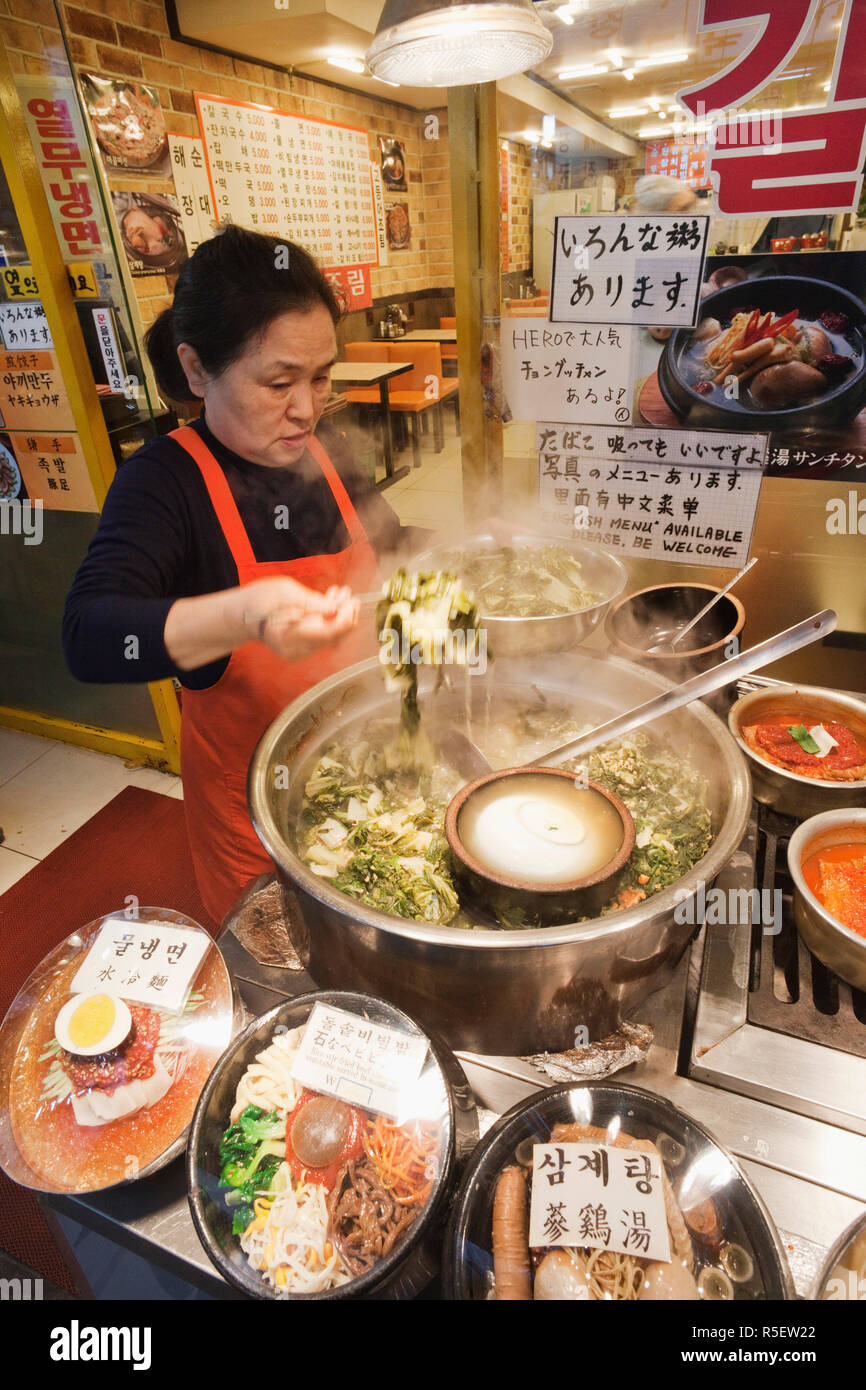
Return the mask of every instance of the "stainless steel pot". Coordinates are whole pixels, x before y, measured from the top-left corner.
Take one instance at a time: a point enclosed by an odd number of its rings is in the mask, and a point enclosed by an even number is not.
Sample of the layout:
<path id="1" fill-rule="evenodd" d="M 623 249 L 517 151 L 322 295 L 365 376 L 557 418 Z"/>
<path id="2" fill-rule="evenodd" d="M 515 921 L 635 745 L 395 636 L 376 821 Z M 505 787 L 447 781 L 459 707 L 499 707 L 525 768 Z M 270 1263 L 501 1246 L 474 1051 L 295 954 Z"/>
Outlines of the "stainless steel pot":
<path id="1" fill-rule="evenodd" d="M 294 849 L 294 831 L 307 777 L 327 743 L 376 717 L 397 717 L 397 697 L 384 694 L 380 666 L 374 659 L 333 676 L 299 698 L 265 732 L 249 767 L 248 796 L 253 825 L 282 877 L 295 887 L 308 938 L 298 946 L 309 972 L 320 986 L 351 988 L 381 994 L 444 1036 L 451 1046 L 491 1053 L 523 1053 L 574 1046 L 577 1028 L 586 1027 L 592 1039 L 612 1030 L 619 1019 L 668 978 L 695 930 L 694 900 L 700 883 L 710 884 L 730 858 L 744 833 L 751 805 L 750 781 L 743 758 L 721 721 L 698 703 L 655 724 L 658 735 L 673 740 L 709 777 L 715 838 L 705 858 L 676 884 L 633 908 L 579 924 L 512 931 L 476 930 L 426 924 L 391 916 L 352 899 L 309 870 Z M 469 678 L 474 706 L 482 716 L 488 690 L 494 703 L 505 694 L 531 707 L 550 697 L 579 708 L 588 723 L 597 723 L 671 687 L 663 678 L 623 661 L 577 651 L 523 661 L 498 659 L 485 674 Z M 463 719 L 463 691 L 432 694 L 433 672 L 421 671 L 419 682 L 423 715 L 458 723 Z"/>
<path id="2" fill-rule="evenodd" d="M 793 708 L 800 712 L 807 727 L 823 720 L 847 725 L 862 738 L 866 737 L 866 701 L 824 687 L 780 685 L 752 691 L 740 697 L 727 714 L 729 729 L 749 762 L 755 798 L 784 814 L 800 819 L 838 808 L 866 805 L 866 780 L 847 782 L 802 777 L 767 762 L 751 749 L 743 736 L 742 730 L 756 723 L 786 714 Z"/>
<path id="3" fill-rule="evenodd" d="M 584 641 L 605 618 L 612 604 L 625 587 L 628 575 L 625 565 L 613 555 L 578 540 L 556 538 L 555 544 L 564 548 L 579 562 L 587 589 L 599 595 L 598 601 L 587 608 L 560 615 L 530 617 L 494 616 L 481 611 L 481 624 L 486 633 L 490 651 L 497 657 L 526 657 L 536 654 L 565 651 Z M 441 569 L 442 555 L 456 548 L 482 551 L 500 549 L 502 544 L 489 533 L 470 536 L 455 545 L 438 546 L 413 558 L 413 569 Z M 551 544 L 548 540 L 534 534 L 518 534 L 511 536 L 509 544 L 519 548 Z"/>

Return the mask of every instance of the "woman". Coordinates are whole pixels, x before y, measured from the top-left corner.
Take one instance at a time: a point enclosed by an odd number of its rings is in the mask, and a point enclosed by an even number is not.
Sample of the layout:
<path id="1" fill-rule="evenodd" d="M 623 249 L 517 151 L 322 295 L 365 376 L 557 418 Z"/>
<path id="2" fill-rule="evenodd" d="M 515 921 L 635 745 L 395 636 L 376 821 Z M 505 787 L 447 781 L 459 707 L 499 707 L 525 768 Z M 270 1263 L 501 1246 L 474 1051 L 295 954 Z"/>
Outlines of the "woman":
<path id="1" fill-rule="evenodd" d="M 203 904 L 218 923 L 250 879 L 271 868 L 247 815 L 245 788 L 249 760 L 264 729 L 291 700 L 332 672 L 373 652 L 374 633 L 356 628 L 357 608 L 350 591 L 369 591 L 381 583 L 376 554 L 396 550 L 402 533 L 397 517 L 353 463 L 337 431 L 316 427 L 329 394 L 339 310 L 328 282 L 301 248 L 232 226 L 199 247 L 180 273 L 172 307 L 163 312 L 146 335 L 147 348 L 160 389 L 172 400 L 201 400 L 204 410 L 197 423 L 146 443 L 118 472 L 107 497 L 98 530 L 67 599 L 63 633 L 67 662 L 77 679 L 91 681 L 151 681 L 174 675 L 182 684 L 182 771 L 190 844 Z"/>

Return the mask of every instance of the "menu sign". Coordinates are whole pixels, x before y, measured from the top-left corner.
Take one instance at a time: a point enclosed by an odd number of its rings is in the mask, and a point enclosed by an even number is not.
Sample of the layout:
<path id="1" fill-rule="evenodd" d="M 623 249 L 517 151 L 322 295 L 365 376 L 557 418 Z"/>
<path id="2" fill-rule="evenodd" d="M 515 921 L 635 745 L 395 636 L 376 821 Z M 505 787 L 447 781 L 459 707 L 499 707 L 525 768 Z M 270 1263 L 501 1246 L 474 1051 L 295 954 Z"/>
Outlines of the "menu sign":
<path id="1" fill-rule="evenodd" d="M 377 236 L 368 136 L 364 130 L 244 102 L 226 102 L 215 96 L 195 93 L 214 207 L 218 217 L 297 242 L 309 249 L 325 267 L 352 266 L 378 263 Z"/>
<path id="2" fill-rule="evenodd" d="M 138 923 L 120 917 L 107 919 L 70 985 L 71 993 L 100 992 L 177 1012 L 183 1008 L 192 982 L 211 943 L 206 933 L 159 922 Z"/>
<path id="3" fill-rule="evenodd" d="M 621 328 L 593 326 L 572 328 L 520 317 L 503 317 L 501 331 L 503 389 L 513 416 L 518 419 L 624 423 L 630 421 L 630 391 L 636 343 L 632 333 Z"/>
<path id="4" fill-rule="evenodd" d="M 529 1245 L 533 1248 L 554 1246 L 583 1247 L 616 1251 L 655 1261 L 670 1260 L 670 1243 L 665 1207 L 660 1154 L 600 1144 L 562 1143 L 534 1145 L 530 1210 Z"/>
<path id="5" fill-rule="evenodd" d="M 8 436 L 13 443 L 21 473 L 30 499 L 41 501 L 47 509 L 98 513 L 99 509 L 79 436 L 72 432 L 52 434 L 21 432 Z"/>
<path id="6" fill-rule="evenodd" d="M 315 1091 L 333 1096 L 396 1119 L 405 1118 L 408 1106 L 407 1095 L 420 1075 L 428 1049 L 427 1039 L 318 1002 L 310 1015 L 292 1070 L 293 1079 Z"/>
<path id="7" fill-rule="evenodd" d="M 0 351 L 0 409 L 6 429 L 74 430 L 74 420 L 55 354 L 50 351 Z"/>
<path id="8" fill-rule="evenodd" d="M 676 178 L 696 188 L 709 186 L 710 146 L 707 141 L 699 142 L 685 139 L 670 142 L 660 141 L 649 141 L 646 146 L 645 169 L 646 174 L 660 174 Z"/>
<path id="9" fill-rule="evenodd" d="M 42 302 L 29 299 L 27 303 L 0 304 L 0 343 L 6 348 L 19 350 L 27 348 L 49 349 L 53 348 L 53 341 Z"/>
<path id="10" fill-rule="evenodd" d="M 596 426 L 547 423 L 538 425 L 540 519 L 552 534 L 571 536 L 647 558 L 673 562 L 739 568 L 747 561 L 767 451 L 767 436 L 630 427 L 616 432 Z"/>
<path id="11" fill-rule="evenodd" d="M 187 249 L 190 255 L 201 242 L 211 238 L 213 234 L 214 213 L 204 154 L 203 142 L 198 138 L 169 131 L 168 136 L 172 170 Z"/>
<path id="12" fill-rule="evenodd" d="M 552 322 L 692 326 L 697 320 L 709 222 L 707 215 L 568 216 L 555 218 L 550 317 Z"/>

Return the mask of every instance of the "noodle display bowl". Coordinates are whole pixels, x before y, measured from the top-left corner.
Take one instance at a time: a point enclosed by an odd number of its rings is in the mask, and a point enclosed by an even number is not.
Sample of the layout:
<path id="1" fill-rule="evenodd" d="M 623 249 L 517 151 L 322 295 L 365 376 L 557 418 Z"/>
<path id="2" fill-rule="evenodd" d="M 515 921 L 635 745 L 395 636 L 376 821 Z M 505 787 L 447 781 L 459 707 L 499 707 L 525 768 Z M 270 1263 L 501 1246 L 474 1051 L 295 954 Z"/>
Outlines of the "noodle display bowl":
<path id="1" fill-rule="evenodd" d="M 606 616 L 612 604 L 625 587 L 628 575 L 625 565 L 613 555 L 580 541 L 557 537 L 553 541 L 530 534 L 514 534 L 508 544 L 515 547 L 555 544 L 568 552 L 581 566 L 582 576 L 588 590 L 599 595 L 596 602 L 583 609 L 559 615 L 524 617 L 486 614 L 481 606 L 480 624 L 487 637 L 490 651 L 494 657 L 522 657 L 567 650 L 585 641 Z M 412 558 L 413 569 L 441 569 L 443 555 L 454 549 L 495 550 L 501 548 L 501 543 L 488 533 L 470 537 L 460 544 L 439 546 Z"/>
<path id="2" fill-rule="evenodd" d="M 794 276 L 769 276 L 732 284 L 701 300 L 699 322 L 711 316 L 725 322 L 743 305 L 748 305 L 780 316 L 796 308 L 804 320 L 816 320 L 825 309 L 843 313 L 850 319 L 849 342 L 860 358 L 853 371 L 831 390 L 801 405 L 782 409 L 744 408 L 734 401 L 707 399 L 693 388 L 685 363 L 694 328 L 676 329 L 666 343 L 658 366 L 658 383 L 663 398 L 679 419 L 693 428 L 788 432 L 806 429 L 837 429 L 858 414 L 866 403 L 866 310 L 860 300 L 843 288 L 829 282 Z"/>
<path id="3" fill-rule="evenodd" d="M 392 916 L 347 895 L 311 871 L 295 849 L 294 831 L 308 775 L 329 742 L 351 739 L 352 728 L 374 717 L 398 719 L 398 697 L 384 693 L 379 662 L 373 659 L 330 677 L 289 705 L 263 735 L 249 768 L 248 797 L 252 821 L 281 878 L 295 891 L 304 925 L 294 944 L 318 986 L 363 989 L 388 998 L 456 1047 L 500 1055 L 574 1047 L 576 1030 L 583 1025 L 593 1039 L 610 1032 L 625 1015 L 671 975 L 699 921 L 694 907 L 699 885 L 711 883 L 734 853 L 745 831 L 751 806 L 751 786 L 743 758 L 723 723 L 699 702 L 656 723 L 652 730 L 687 755 L 708 778 L 714 838 L 705 857 L 677 882 L 634 907 L 581 923 L 508 931 L 443 926 Z M 532 705 L 549 697 L 573 706 L 581 690 L 580 717 L 594 725 L 672 687 L 664 678 L 618 659 L 571 652 L 527 661 L 497 660 L 485 676 L 466 677 L 483 712 L 487 690 L 494 710 L 502 694 Z M 419 672 L 422 718 L 459 727 L 463 716 L 463 691 L 432 693 L 435 672 Z"/>

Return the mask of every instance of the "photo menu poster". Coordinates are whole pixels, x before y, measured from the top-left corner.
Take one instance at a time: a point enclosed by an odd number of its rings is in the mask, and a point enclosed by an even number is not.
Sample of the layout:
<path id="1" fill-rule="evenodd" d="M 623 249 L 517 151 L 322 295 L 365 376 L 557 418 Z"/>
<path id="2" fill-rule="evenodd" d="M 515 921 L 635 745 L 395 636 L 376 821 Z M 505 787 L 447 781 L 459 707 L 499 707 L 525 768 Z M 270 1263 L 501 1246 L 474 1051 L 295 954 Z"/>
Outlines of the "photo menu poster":
<path id="1" fill-rule="evenodd" d="M 378 265 L 377 230 L 370 166 L 369 137 L 364 130 L 244 102 L 228 102 L 216 96 L 195 93 L 216 217 L 300 243 L 314 255 L 323 267 Z"/>

